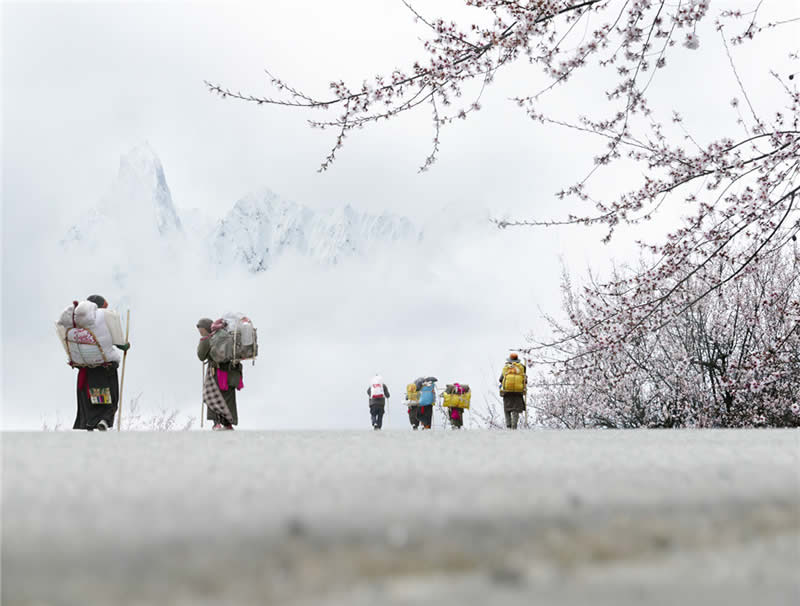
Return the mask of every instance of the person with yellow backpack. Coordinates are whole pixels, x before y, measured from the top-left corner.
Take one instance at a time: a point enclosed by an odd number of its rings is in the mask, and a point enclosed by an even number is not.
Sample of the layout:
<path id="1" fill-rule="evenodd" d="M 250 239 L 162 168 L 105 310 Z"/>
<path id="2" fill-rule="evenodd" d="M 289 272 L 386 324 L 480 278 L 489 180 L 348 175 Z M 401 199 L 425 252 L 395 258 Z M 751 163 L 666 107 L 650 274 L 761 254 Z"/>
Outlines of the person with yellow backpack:
<path id="1" fill-rule="evenodd" d="M 417 388 L 417 384 L 415 382 L 407 385 L 406 392 L 406 398 L 405 403 L 408 408 L 408 417 L 413 430 L 418 430 L 420 422 L 418 415 L 419 408 L 420 392 Z"/>
<path id="2" fill-rule="evenodd" d="M 456 383 L 446 385 L 445 391 L 442 395 L 443 402 L 443 406 L 447 411 L 447 416 L 453 429 L 462 429 L 464 422 L 464 411 L 470 408 L 471 394 L 469 385 Z"/>
<path id="3" fill-rule="evenodd" d="M 519 416 L 526 411 L 525 397 L 527 390 L 526 366 L 520 361 L 517 353 L 511 353 L 504 366 L 499 380 L 500 384 L 500 394 L 503 399 L 505 419 L 507 428 L 516 430 L 518 428 Z"/>

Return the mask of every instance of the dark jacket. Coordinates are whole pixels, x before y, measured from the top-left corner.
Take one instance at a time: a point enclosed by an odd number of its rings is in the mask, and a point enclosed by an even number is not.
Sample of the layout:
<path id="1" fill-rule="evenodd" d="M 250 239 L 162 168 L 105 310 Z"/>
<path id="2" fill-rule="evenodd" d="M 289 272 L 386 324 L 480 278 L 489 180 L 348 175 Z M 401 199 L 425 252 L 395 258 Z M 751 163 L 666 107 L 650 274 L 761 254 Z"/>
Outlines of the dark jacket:
<path id="1" fill-rule="evenodd" d="M 382 384 L 385 397 L 374 398 L 370 397 L 369 402 L 370 405 L 379 404 L 385 404 L 385 399 L 389 399 L 390 395 L 388 387 L 385 383 Z M 371 385 L 366 391 L 367 395 L 370 396 Z"/>
<path id="2" fill-rule="evenodd" d="M 526 404 L 524 395 L 521 393 L 505 393 L 503 397 L 504 412 L 508 413 L 513 412 L 524 413 L 526 409 Z"/>
<path id="3" fill-rule="evenodd" d="M 217 363 L 210 358 L 210 338 L 205 337 L 200 339 L 197 349 L 198 358 L 202 361 L 207 361 L 213 367 L 228 373 L 228 383 L 233 389 L 238 385 L 243 375 L 242 370 L 242 366 L 240 362 L 235 363 L 229 362 Z"/>

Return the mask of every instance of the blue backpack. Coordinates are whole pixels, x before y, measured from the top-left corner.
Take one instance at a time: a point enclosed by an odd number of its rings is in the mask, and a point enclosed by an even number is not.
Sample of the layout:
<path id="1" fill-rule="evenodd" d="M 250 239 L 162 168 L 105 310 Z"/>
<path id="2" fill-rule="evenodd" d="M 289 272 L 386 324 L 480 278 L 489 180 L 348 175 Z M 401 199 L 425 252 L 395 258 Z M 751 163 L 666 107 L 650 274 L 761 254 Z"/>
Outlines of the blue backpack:
<path id="1" fill-rule="evenodd" d="M 424 406 L 433 405 L 435 402 L 435 395 L 434 384 L 424 384 L 422 388 L 419 401 L 419 406 Z"/>

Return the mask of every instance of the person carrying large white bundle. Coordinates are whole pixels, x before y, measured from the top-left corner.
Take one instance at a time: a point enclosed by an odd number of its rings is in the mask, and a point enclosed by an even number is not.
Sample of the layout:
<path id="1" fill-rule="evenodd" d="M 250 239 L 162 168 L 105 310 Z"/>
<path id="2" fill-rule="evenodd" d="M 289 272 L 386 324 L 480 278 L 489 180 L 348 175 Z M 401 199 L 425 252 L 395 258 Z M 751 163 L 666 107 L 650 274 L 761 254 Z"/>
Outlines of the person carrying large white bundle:
<path id="1" fill-rule="evenodd" d="M 73 429 L 94 430 L 104 431 L 112 427 L 119 403 L 119 387 L 118 370 L 120 359 L 119 350 L 126 351 L 131 347 L 124 336 L 119 315 L 109 309 L 107 301 L 101 295 L 92 295 L 84 301 L 76 301 L 65 309 L 56 325 L 57 333 L 67 355 L 70 366 L 79 369 L 77 381 L 77 412 Z"/>

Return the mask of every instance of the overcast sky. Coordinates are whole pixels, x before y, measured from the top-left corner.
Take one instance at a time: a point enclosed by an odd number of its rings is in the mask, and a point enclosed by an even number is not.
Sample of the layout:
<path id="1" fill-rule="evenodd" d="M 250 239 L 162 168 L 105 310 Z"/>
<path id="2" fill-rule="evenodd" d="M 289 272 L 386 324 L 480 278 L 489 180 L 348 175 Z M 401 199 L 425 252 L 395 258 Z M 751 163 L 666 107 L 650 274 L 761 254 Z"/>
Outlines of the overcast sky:
<path id="1" fill-rule="evenodd" d="M 104 192 L 121 153 L 147 139 L 165 163 L 177 205 L 209 207 L 228 204 L 251 189 L 268 185 L 286 197 L 314 205 L 332 205 L 343 201 L 414 212 L 435 202 L 456 201 L 487 206 L 500 198 L 513 207 L 531 185 L 520 180 L 519 171 L 538 146 L 529 138 L 517 138 L 507 126 L 524 126 L 528 120 L 502 102 L 475 121 L 467 137 L 447 137 L 441 170 L 421 177 L 415 171 L 428 153 L 432 134 L 427 111 L 375 130 L 356 134 L 333 171 L 319 176 L 315 171 L 327 152 L 331 137 L 305 128 L 306 114 L 221 101 L 206 91 L 204 78 L 254 93 L 269 93 L 264 67 L 322 95 L 331 77 L 360 78 L 407 62 L 418 45 L 416 36 L 423 33 L 399 1 L 318 2 L 310 12 L 306 4 L 290 1 L 243 4 L 70 4 L 34 6 L 5 5 L 4 27 L 4 93 L 7 149 L 13 149 L 6 164 L 11 193 L 46 170 L 49 178 L 36 188 L 45 197 L 56 196 L 67 205 L 86 208 Z"/>
<path id="2" fill-rule="evenodd" d="M 204 79 L 260 95 L 272 92 L 262 70 L 266 67 L 300 87 L 324 96 L 328 82 L 336 77 L 358 83 L 364 77 L 406 65 L 419 56 L 419 37 L 427 34 L 398 0 L 344 0 L 337 2 L 298 2 L 292 0 L 244 3 L 3 3 L 3 88 L 4 200 L 42 220 L 65 221 L 64 216 L 91 207 L 107 189 L 122 153 L 146 139 L 162 158 L 177 206 L 225 211 L 242 194 L 267 185 L 284 197 L 314 206 L 337 205 L 343 202 L 413 214 L 450 202 L 531 216 L 547 214 L 553 207 L 553 193 L 589 169 L 596 142 L 580 140 L 580 149 L 570 133 L 538 128 L 508 100 L 509 96 L 534 92 L 544 80 L 539 72 L 524 65 L 502 73 L 483 98 L 484 111 L 444 131 L 441 158 L 434 171 L 421 175 L 415 171 L 430 150 L 432 133 L 427 108 L 393 122 L 352 134 L 333 169 L 322 175 L 314 172 L 332 144 L 330 133 L 306 129 L 307 113 L 221 100 L 207 92 Z M 680 49 L 674 54 L 688 63 L 662 79 L 670 102 L 687 114 L 688 127 L 701 131 L 719 119 L 731 124 L 723 106 L 707 113 L 710 88 L 736 90 L 717 40 L 701 37 L 703 53 Z M 600 84 L 594 88 L 576 86 L 554 96 L 564 109 L 599 106 L 606 83 L 590 76 L 583 82 Z M 474 15 L 460 0 L 426 1 L 428 15 Z M 736 55 L 744 74 L 756 60 L 749 46 Z M 762 64 L 757 80 L 748 82 L 755 97 L 766 80 Z M 581 90 L 595 96 L 586 106 Z"/>
<path id="3" fill-rule="evenodd" d="M 443 132 L 440 160 L 428 174 L 416 173 L 431 147 L 432 130 L 427 109 L 353 134 L 332 168 L 322 175 L 315 172 L 332 142 L 331 133 L 307 129 L 305 113 L 220 99 L 206 91 L 204 79 L 253 94 L 271 94 L 264 67 L 309 92 L 324 95 L 328 81 L 341 78 L 356 83 L 369 76 L 407 65 L 421 56 L 419 37 L 427 34 L 399 0 L 348 0 L 309 2 L 283 1 L 240 3 L 2 3 L 3 326 L 25 309 L 18 293 L 47 298 L 47 261 L 41 252 L 107 192 L 118 167 L 120 155 L 145 140 L 161 158 L 176 206 L 199 209 L 218 219 L 244 194 L 267 186 L 284 198 L 319 208 L 347 203 L 371 212 L 394 211 L 420 223 L 443 208 L 466 214 L 488 212 L 496 216 L 550 217 L 574 210 L 556 202 L 553 194 L 587 172 L 599 143 L 532 123 L 508 98 L 535 92 L 545 80 L 537 71 L 522 64 L 504 72 L 482 97 L 483 111 Z M 713 27 L 700 32 L 701 50 L 676 49 L 676 59 L 685 62 L 653 85 L 668 119 L 671 106 L 686 115 L 687 126 L 702 139 L 727 133 L 736 118 L 727 102 L 738 91 Z M 524 306 L 530 310 L 530 321 L 519 321 L 518 326 L 537 326 L 537 304 L 552 312 L 558 300 L 558 263 L 563 257 L 581 272 L 585 263 L 601 264 L 610 257 L 631 258 L 637 251 L 624 239 L 607 248 L 598 243 L 598 234 L 569 229 L 553 233 L 531 232 L 531 247 L 527 251 L 516 236 L 512 249 L 532 262 Z M 773 42 L 735 49 L 738 66 L 755 104 L 769 107 L 776 94 L 765 68 L 785 69 L 791 30 L 781 32 Z M 582 83 L 554 93 L 551 104 L 567 118 L 572 111 L 590 111 L 603 103 L 604 80 L 590 72 Z M 425 0 L 423 8 L 431 16 L 473 15 L 459 0 Z M 601 190 L 617 187 L 629 176 L 613 171 L 598 180 Z M 677 207 L 643 231 L 660 232 L 682 212 Z M 738 5 L 743 2 L 712 2 L 712 10 Z M 764 10 L 785 9 L 791 2 L 777 2 Z M 59 307 L 50 316 L 35 317 L 35 322 L 51 322 Z M 466 241 L 479 250 L 482 242 Z"/>

